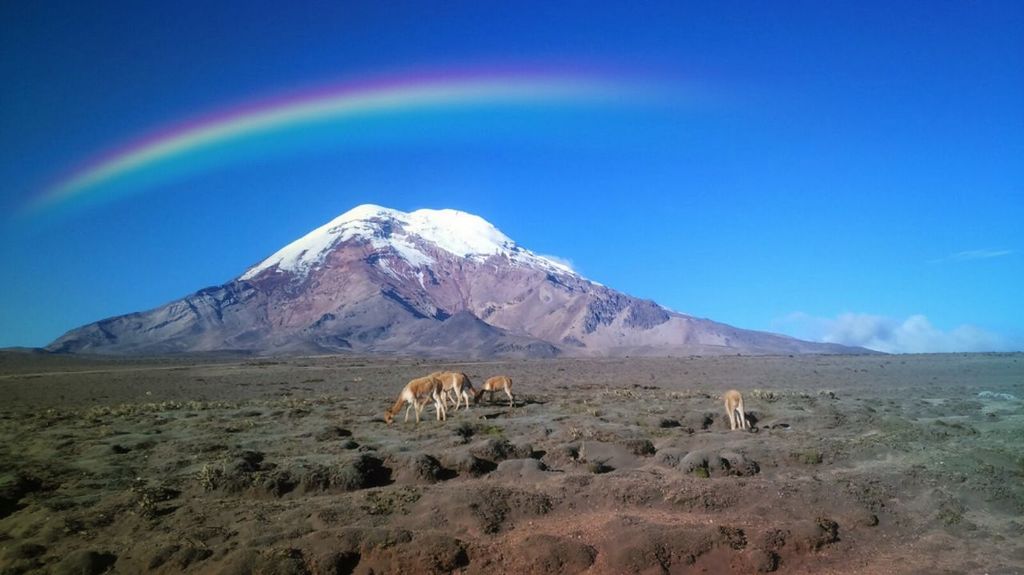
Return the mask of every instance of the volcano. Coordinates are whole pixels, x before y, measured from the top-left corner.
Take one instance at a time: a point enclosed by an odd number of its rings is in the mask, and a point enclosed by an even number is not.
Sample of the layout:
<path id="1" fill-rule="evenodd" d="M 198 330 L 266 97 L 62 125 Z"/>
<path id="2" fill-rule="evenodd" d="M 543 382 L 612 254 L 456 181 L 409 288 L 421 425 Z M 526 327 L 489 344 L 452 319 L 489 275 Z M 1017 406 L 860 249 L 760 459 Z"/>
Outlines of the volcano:
<path id="1" fill-rule="evenodd" d="M 666 356 L 705 354 L 742 354 L 867 353 L 865 349 L 804 341 L 777 334 L 742 329 L 666 309 L 652 301 L 632 297 L 585 278 L 566 265 L 523 248 L 484 219 L 462 211 L 421 209 L 408 213 L 373 205 L 360 205 L 293 242 L 225 284 L 204 289 L 154 309 L 106 319 L 71 330 L 46 348 L 55 352 L 125 355 L 154 355 L 207 352 L 231 352 L 259 354 L 351 353 L 457 357 Z"/>

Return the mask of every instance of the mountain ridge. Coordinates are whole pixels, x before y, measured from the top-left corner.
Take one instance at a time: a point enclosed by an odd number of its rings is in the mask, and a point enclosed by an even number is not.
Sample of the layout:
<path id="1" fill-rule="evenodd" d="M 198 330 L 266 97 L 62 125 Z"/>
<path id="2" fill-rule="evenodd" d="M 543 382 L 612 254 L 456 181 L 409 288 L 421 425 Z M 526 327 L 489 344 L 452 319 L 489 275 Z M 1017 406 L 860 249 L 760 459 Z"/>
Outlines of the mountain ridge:
<path id="1" fill-rule="evenodd" d="M 370 204 L 358 206 L 295 240 L 223 285 L 208 287 L 154 309 L 105 319 L 69 331 L 48 346 L 49 351 L 108 354 L 161 354 L 232 350 L 261 354 L 316 353 L 350 353 L 477 357 L 518 357 L 723 354 L 870 353 L 865 349 L 802 341 L 782 335 L 746 330 L 668 310 L 653 301 L 635 298 L 585 278 L 566 265 L 523 248 L 483 218 L 455 210 L 418 210 L 407 213 Z"/>

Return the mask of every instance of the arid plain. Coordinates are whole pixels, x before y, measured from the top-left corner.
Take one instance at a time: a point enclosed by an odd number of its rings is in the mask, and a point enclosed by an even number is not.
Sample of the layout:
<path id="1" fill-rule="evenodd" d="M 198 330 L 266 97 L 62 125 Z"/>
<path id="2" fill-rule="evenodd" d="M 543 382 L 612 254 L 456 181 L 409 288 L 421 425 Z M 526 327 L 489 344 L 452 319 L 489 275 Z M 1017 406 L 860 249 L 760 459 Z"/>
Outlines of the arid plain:
<path id="1" fill-rule="evenodd" d="M 1024 573 L 1024 354 L 880 356 L 702 357 L 667 359 L 570 359 L 475 362 L 337 357 L 283 358 L 95 359 L 25 353 L 0 354 L 0 569 L 2 573 L 691 573 Z M 498 395 L 437 422 L 430 406 L 422 422 L 384 424 L 383 415 L 408 380 L 440 369 L 464 371 L 478 388 L 489 375 L 506 374 L 514 379 L 515 407 Z M 719 397 L 730 387 L 743 392 L 753 432 L 730 431 Z"/>

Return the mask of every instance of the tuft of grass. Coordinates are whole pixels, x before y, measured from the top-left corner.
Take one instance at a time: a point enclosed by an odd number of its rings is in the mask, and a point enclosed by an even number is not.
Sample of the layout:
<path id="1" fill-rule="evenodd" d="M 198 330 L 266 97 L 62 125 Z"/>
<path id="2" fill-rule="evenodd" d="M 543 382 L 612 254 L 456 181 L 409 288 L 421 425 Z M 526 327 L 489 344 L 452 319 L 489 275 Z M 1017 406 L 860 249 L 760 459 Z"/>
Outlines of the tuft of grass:
<path id="1" fill-rule="evenodd" d="M 946 501 L 940 507 L 937 516 L 937 518 L 947 526 L 953 526 L 959 524 L 963 521 L 965 508 L 957 502 Z"/>
<path id="2" fill-rule="evenodd" d="M 213 491 L 220 487 L 223 482 L 224 475 L 225 475 L 223 467 L 214 467 L 205 463 L 197 474 L 196 478 L 202 488 L 206 491 Z"/>
<path id="3" fill-rule="evenodd" d="M 156 517 L 160 514 L 159 503 L 170 500 L 178 496 L 179 492 L 176 490 L 160 486 L 156 487 L 147 485 L 146 481 L 140 478 L 136 478 L 128 488 L 135 500 L 134 507 L 135 512 L 142 517 L 148 519 L 152 519 Z"/>
<path id="4" fill-rule="evenodd" d="M 466 441 L 476 433 L 476 427 L 472 424 L 466 421 L 462 421 L 454 427 L 454 434 L 459 437 L 464 441 Z"/>
<path id="5" fill-rule="evenodd" d="M 369 515 L 391 515 L 395 513 L 406 513 L 408 506 L 420 500 L 421 494 L 417 488 L 407 487 L 396 490 L 387 490 L 383 489 L 371 491 L 367 494 L 363 508 Z"/>

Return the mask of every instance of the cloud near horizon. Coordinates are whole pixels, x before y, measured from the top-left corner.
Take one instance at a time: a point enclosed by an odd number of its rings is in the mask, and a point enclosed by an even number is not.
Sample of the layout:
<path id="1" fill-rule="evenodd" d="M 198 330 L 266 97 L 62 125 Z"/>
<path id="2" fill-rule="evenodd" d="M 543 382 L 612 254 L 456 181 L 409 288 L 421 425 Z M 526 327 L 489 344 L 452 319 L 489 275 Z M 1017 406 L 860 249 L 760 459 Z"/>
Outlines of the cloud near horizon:
<path id="1" fill-rule="evenodd" d="M 833 318 L 817 317 L 798 312 L 774 322 L 781 331 L 794 333 L 800 337 L 824 342 L 863 347 L 887 353 L 918 353 L 1011 351 L 1015 349 L 1013 343 L 1002 336 L 971 325 L 962 325 L 946 332 L 933 326 L 925 315 L 915 314 L 901 320 L 889 317 L 862 313 L 845 313 Z"/>

